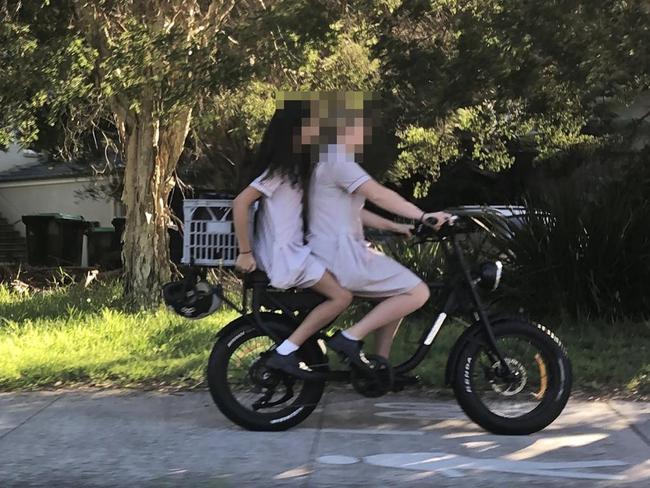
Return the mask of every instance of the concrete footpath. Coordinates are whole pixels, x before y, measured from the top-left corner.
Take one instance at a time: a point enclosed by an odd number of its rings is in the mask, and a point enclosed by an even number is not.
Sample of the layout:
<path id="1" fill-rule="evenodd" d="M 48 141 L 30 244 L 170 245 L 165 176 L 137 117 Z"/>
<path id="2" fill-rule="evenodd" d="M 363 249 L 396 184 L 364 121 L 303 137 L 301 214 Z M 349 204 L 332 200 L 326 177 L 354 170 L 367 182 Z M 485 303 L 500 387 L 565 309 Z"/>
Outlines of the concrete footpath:
<path id="1" fill-rule="evenodd" d="M 207 392 L 172 394 L 125 391 L 49 392 L 0 395 L 0 487 L 46 487 L 119 486 L 155 488 L 160 487 L 258 487 L 281 486 L 311 487 L 456 486 L 468 487 L 555 486 L 588 487 L 615 486 L 650 487 L 650 403 L 571 401 L 560 418 L 543 432 L 522 438 L 490 435 L 468 420 L 453 401 L 441 401 L 423 394 L 396 394 L 377 399 L 362 398 L 350 390 L 329 390 L 320 407 L 303 425 L 284 433 L 257 433 L 244 431 L 228 422 L 213 404 Z"/>

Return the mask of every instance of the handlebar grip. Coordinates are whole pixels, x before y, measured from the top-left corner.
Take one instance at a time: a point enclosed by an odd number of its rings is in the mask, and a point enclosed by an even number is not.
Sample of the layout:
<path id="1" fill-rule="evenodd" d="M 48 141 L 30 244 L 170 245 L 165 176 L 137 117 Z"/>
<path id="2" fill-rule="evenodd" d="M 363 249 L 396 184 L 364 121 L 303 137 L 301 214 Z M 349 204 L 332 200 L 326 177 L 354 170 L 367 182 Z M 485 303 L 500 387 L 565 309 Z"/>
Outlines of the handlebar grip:
<path id="1" fill-rule="evenodd" d="M 435 217 L 430 217 L 426 219 L 422 222 L 432 227 L 438 224 L 438 219 Z"/>

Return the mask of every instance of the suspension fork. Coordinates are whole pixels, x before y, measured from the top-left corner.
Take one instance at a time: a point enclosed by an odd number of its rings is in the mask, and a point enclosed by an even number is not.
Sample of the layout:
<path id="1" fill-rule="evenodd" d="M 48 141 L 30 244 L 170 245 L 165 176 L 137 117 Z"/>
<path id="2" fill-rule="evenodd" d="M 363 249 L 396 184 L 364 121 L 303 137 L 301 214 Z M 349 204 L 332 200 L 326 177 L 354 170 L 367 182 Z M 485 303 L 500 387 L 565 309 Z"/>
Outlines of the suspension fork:
<path id="1" fill-rule="evenodd" d="M 506 362 L 497 345 L 490 321 L 484 307 L 472 278 L 470 270 L 459 243 L 457 235 L 452 236 L 453 249 L 458 260 L 465 279 L 469 287 L 470 293 L 480 319 L 483 324 L 487 334 L 488 342 L 499 361 L 502 369 L 502 373 L 506 375 L 510 373 L 510 369 Z"/>

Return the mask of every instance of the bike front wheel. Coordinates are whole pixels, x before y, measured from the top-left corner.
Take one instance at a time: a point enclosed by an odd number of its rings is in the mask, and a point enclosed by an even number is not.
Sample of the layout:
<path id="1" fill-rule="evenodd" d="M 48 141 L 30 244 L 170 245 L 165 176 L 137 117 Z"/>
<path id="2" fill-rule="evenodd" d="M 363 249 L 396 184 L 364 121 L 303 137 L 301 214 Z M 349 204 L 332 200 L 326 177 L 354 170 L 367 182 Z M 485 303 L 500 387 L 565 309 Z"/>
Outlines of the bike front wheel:
<path id="1" fill-rule="evenodd" d="M 505 371 L 501 362 L 494 353 L 484 332 L 468 340 L 462 347 L 454 373 L 453 386 L 457 401 L 468 417 L 485 429 L 495 434 L 512 435 L 526 435 L 542 430 L 557 418 L 565 406 L 570 395 L 572 379 L 571 365 L 565 349 L 558 338 L 544 326 L 521 320 L 512 320 L 493 324 L 493 330 L 498 349 L 509 367 Z"/>

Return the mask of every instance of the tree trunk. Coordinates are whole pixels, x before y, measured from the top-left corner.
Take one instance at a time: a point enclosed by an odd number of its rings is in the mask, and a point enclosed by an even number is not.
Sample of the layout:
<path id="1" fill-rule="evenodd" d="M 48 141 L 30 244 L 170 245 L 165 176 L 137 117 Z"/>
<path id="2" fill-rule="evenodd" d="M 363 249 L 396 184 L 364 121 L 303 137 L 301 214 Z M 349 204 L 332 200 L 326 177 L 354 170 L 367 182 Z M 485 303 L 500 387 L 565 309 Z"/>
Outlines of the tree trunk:
<path id="1" fill-rule="evenodd" d="M 123 279 L 127 298 L 135 307 L 150 307 L 159 304 L 161 295 L 161 286 L 171 278 L 167 227 L 170 220 L 170 210 L 168 206 L 168 196 L 174 185 L 174 172 L 188 133 L 192 110 L 184 109 L 175 117 L 165 123 L 153 116 L 152 103 L 142 103 L 140 112 L 129 114 L 130 124 L 124 123 L 124 118 L 120 119 L 121 110 L 116 112 L 116 118 L 126 138 L 126 166 L 122 199 L 126 207 L 126 225 L 122 239 Z"/>
<path id="2" fill-rule="evenodd" d="M 208 2 L 195 0 L 137 1 L 133 0 L 117 2 L 74 0 L 74 23 L 97 53 L 95 64 L 97 85 L 102 96 L 109 95 L 112 111 L 120 137 L 121 151 L 126 163 L 122 200 L 126 207 L 126 226 L 122 237 L 125 293 L 135 306 L 153 306 L 161 300 L 161 285 L 171 278 L 167 228 L 171 218 L 167 200 L 174 183 L 174 172 L 188 133 L 193 107 L 202 94 L 190 78 L 198 75 L 188 68 L 192 51 L 187 47 L 195 45 L 211 50 L 209 57 L 217 56 L 213 42 L 219 29 L 235 6 L 235 0 L 212 0 Z M 134 71 L 116 77 L 107 77 L 105 70 L 112 69 L 115 61 L 137 63 Z M 150 43 L 151 52 L 126 54 L 119 50 L 130 42 L 136 45 Z M 169 77 L 169 86 L 175 88 L 168 92 L 154 81 L 156 77 Z M 183 39 L 158 35 L 164 32 L 169 34 L 172 30 L 183 33 Z M 170 43 L 167 50 L 161 50 L 157 38 Z M 180 52 L 188 52 L 186 60 L 176 59 Z M 250 6 L 243 5 L 244 12 Z M 179 86 L 188 89 L 178 91 Z M 146 80 L 152 78 L 151 86 Z"/>

